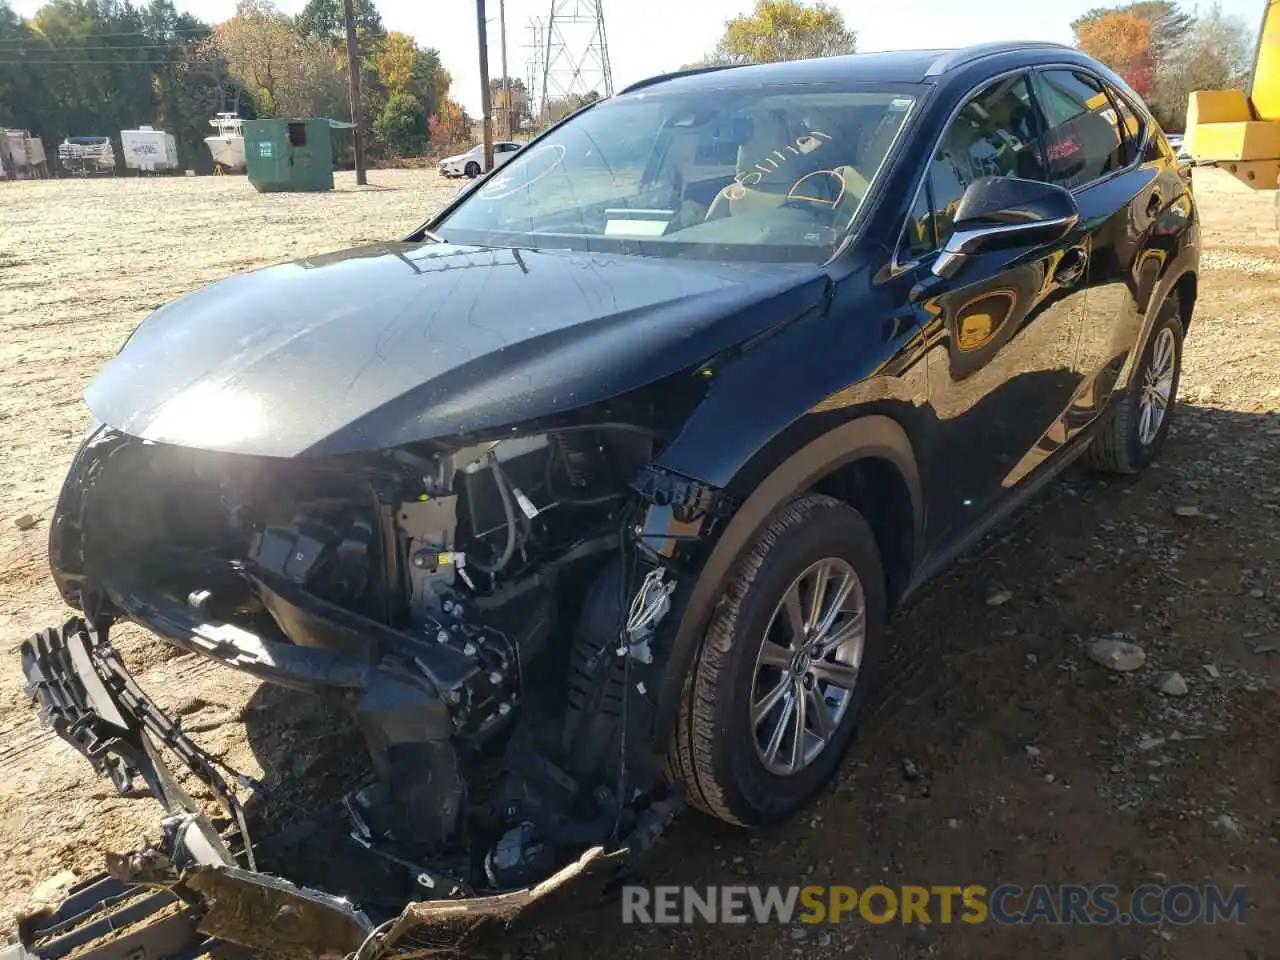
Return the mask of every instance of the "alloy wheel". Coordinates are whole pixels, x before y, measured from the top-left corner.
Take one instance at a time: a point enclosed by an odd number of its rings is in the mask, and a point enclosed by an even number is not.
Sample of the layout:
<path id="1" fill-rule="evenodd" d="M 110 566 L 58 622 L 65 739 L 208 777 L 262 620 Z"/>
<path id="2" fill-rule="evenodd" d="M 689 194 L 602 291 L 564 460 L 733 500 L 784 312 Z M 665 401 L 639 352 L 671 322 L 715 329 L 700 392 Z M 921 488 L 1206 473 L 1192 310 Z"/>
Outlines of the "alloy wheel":
<path id="1" fill-rule="evenodd" d="M 1139 419 L 1138 426 L 1139 442 L 1148 447 L 1156 438 L 1172 401 L 1172 394 L 1176 363 L 1176 343 L 1173 331 L 1166 326 L 1158 332 L 1153 344 L 1150 362 L 1143 376 L 1139 401 Z"/>
<path id="2" fill-rule="evenodd" d="M 829 744 L 849 708 L 859 673 L 865 641 L 866 609 L 863 587 L 851 564 L 841 558 L 826 558 L 811 565 L 792 581 L 768 620 L 755 668 L 750 701 L 750 721 L 758 757 L 770 774 L 792 776 L 811 765 Z"/>

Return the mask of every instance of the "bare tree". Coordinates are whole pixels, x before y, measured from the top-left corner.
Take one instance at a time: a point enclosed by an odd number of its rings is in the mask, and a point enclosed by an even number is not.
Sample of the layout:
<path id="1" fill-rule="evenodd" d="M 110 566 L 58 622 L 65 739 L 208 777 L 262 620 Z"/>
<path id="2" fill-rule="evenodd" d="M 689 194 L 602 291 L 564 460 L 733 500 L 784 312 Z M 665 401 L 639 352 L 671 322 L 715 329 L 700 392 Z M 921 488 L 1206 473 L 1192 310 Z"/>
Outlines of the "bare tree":
<path id="1" fill-rule="evenodd" d="M 1224 14 L 1216 2 L 1206 14 L 1201 15 L 1182 40 L 1158 65 L 1156 80 L 1156 98 L 1169 126 L 1179 129 L 1184 122 L 1189 96 L 1191 91 L 1242 88 L 1247 82 L 1252 61 L 1253 42 L 1251 29 L 1239 18 Z"/>

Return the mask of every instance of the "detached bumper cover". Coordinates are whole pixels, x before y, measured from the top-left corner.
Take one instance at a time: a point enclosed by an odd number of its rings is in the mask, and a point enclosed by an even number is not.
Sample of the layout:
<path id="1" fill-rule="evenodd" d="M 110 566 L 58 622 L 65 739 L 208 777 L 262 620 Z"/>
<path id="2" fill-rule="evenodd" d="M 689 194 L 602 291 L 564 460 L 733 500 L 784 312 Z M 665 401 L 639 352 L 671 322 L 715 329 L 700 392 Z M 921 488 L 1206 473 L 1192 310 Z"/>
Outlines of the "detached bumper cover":
<path id="1" fill-rule="evenodd" d="M 603 886 L 637 855 L 650 847 L 681 807 L 679 795 L 653 809 L 636 831 L 613 851 L 594 846 L 538 885 L 495 895 L 409 903 L 398 916 L 376 925 L 350 901 L 257 872 L 244 810 L 232 785 L 255 790 L 259 785 L 205 753 L 137 686 L 114 649 L 85 621 L 76 617 L 57 630 L 45 630 L 21 644 L 28 693 L 38 702 L 42 718 L 124 794 L 139 776 L 165 809 L 162 842 L 143 851 L 107 856 L 108 873 L 79 885 L 58 909 L 29 917 L 19 924 L 19 941 L 0 953 L 0 960 L 76 956 L 77 960 L 181 960 L 246 948 L 274 957 L 372 960 L 381 956 L 425 956 L 458 950 L 494 921 L 508 922 L 534 904 L 572 901 L 555 895 L 590 876 Z M 221 835 L 164 764 L 157 745 L 171 753 L 218 796 L 235 827 Z"/>

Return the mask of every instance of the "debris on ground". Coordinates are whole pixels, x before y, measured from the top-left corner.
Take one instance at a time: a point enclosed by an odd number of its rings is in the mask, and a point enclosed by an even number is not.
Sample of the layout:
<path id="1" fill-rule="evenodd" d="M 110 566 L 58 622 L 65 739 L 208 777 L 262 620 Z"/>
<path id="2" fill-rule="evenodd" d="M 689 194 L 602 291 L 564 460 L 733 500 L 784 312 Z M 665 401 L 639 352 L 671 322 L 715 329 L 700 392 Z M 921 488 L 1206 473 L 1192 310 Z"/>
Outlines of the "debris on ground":
<path id="1" fill-rule="evenodd" d="M 999 588 L 988 594 L 986 601 L 986 605 L 994 607 L 1001 606 L 1009 602 L 1013 599 L 1013 595 L 1008 589 Z"/>
<path id="2" fill-rule="evenodd" d="M 1136 670 L 1143 666 L 1146 661 L 1146 655 L 1143 649 L 1136 644 L 1128 641 L 1111 638 L 1103 638 L 1093 641 L 1088 650 L 1089 657 L 1097 663 L 1114 671 L 1121 672 L 1128 672 Z"/>
<path id="3" fill-rule="evenodd" d="M 1155 679 L 1155 687 L 1160 693 L 1173 697 L 1181 697 L 1186 695 L 1189 691 L 1187 683 L 1180 673 L 1173 671 L 1160 673 Z"/>

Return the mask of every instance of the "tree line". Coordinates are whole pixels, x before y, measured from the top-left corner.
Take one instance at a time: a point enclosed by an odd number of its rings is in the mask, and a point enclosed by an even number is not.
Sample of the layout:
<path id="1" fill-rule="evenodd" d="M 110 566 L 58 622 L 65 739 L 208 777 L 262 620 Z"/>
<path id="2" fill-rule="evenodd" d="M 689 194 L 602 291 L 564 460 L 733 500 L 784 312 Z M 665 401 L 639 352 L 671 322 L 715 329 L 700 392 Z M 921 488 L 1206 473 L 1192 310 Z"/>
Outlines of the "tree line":
<path id="1" fill-rule="evenodd" d="M 147 123 L 175 134 L 186 165 L 210 162 L 202 142 L 213 114 L 229 109 L 247 118 L 281 116 L 349 116 L 342 0 L 311 0 L 296 18 L 283 14 L 271 0 L 241 0 L 233 17 L 215 26 L 178 11 L 170 0 L 51 0 L 29 19 L 18 18 L 7 0 L 0 0 L 0 125 L 30 129 L 52 147 L 70 134 L 118 135 L 119 130 Z M 1140 0 L 1118 6 L 1092 9 L 1072 23 L 1076 45 L 1114 69 L 1147 101 L 1164 127 L 1181 131 L 1192 90 L 1240 87 L 1246 82 L 1252 55 L 1251 29 L 1215 6 L 1198 16 L 1171 0 Z M 427 144 L 455 144 L 470 139 L 470 119 L 449 94 L 451 80 L 436 49 L 420 46 L 406 34 L 386 31 L 373 0 L 354 0 L 362 95 L 362 120 L 373 159 L 420 154 Z M 729 20 L 715 49 L 693 66 L 778 61 L 855 52 L 857 37 L 837 9 L 827 3 L 796 0 L 757 0 L 752 10 Z M 542 104 L 537 124 L 551 123 L 598 95 L 592 94 Z M 520 121 L 533 121 L 523 82 L 511 81 Z"/>
<path id="2" fill-rule="evenodd" d="M 241 0 L 231 19 L 211 25 L 176 9 L 172 0 L 51 0 L 27 20 L 16 15 L 8 0 L 0 0 L 0 125 L 25 129 L 42 138 L 49 152 L 68 135 L 102 135 L 118 139 L 119 131 L 147 124 L 174 134 L 184 166 L 207 169 L 211 162 L 202 140 L 212 132 L 208 122 L 217 112 L 230 111 L 248 119 L 280 116 L 350 118 L 342 0 L 311 0 L 296 18 L 284 14 L 269 0 Z M 372 159 L 421 154 L 429 142 L 452 143 L 469 138 L 470 122 L 459 104 L 448 97 L 451 79 L 435 49 L 421 47 L 406 34 L 386 30 L 372 0 L 357 0 L 354 5 L 362 92 L 362 119 Z"/>
<path id="3" fill-rule="evenodd" d="M 1147 103 L 1163 126 L 1170 131 L 1183 130 L 1189 94 L 1194 90 L 1241 88 L 1247 81 L 1253 54 L 1252 27 L 1224 13 L 1216 2 L 1203 14 L 1190 13 L 1173 0 L 1139 0 L 1121 5 L 1091 9 L 1071 24 L 1076 45 L 1117 72 Z M 796 0 L 757 0 L 752 10 L 727 21 L 722 37 L 710 54 L 688 67 L 769 62 L 854 53 L 857 33 L 848 27 L 839 11 L 827 3 Z"/>
<path id="4" fill-rule="evenodd" d="M 1172 0 L 1141 0 L 1115 7 L 1092 9 L 1072 23 L 1076 44 L 1087 53 L 1111 67 L 1145 100 L 1163 127 L 1171 131 L 1183 131 L 1189 95 L 1192 91 L 1240 88 L 1247 82 L 1253 58 L 1253 30 L 1236 17 L 1226 16 L 1215 2 L 1202 16 L 1191 13 Z"/>

